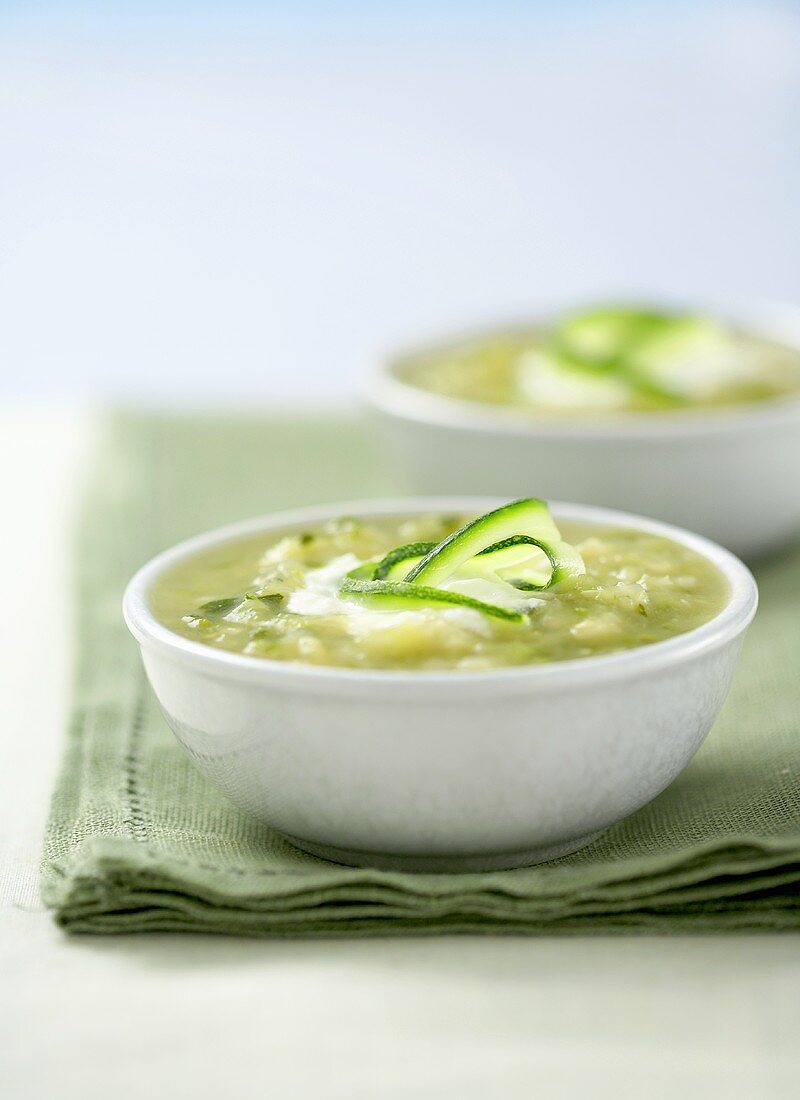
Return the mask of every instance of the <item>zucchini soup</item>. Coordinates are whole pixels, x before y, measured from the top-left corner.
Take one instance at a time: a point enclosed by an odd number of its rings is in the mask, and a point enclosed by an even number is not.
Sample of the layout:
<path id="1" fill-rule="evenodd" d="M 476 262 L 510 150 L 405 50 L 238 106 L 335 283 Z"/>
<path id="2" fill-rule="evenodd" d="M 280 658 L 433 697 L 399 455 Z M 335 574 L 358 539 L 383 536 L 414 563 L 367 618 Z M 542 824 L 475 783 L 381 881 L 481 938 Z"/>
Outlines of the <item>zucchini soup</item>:
<path id="1" fill-rule="evenodd" d="M 698 627 L 720 613 L 728 599 L 728 581 L 708 559 L 671 539 L 636 529 L 572 523 L 555 524 L 544 501 L 518 500 L 477 518 L 433 513 L 409 517 L 342 518 L 283 534 L 251 535 L 200 551 L 165 570 L 148 592 L 153 616 L 173 632 L 208 646 L 257 658 L 359 669 L 432 670 L 481 670 L 611 654 L 661 641 Z"/>
<path id="2" fill-rule="evenodd" d="M 421 390 L 479 403 L 509 407 L 538 416 L 563 417 L 674 411 L 743 405 L 800 393 L 800 352 L 765 337 L 735 328 L 707 316 L 631 308 L 609 308 L 570 313 L 548 327 L 476 337 L 410 357 L 398 364 L 398 377 Z"/>

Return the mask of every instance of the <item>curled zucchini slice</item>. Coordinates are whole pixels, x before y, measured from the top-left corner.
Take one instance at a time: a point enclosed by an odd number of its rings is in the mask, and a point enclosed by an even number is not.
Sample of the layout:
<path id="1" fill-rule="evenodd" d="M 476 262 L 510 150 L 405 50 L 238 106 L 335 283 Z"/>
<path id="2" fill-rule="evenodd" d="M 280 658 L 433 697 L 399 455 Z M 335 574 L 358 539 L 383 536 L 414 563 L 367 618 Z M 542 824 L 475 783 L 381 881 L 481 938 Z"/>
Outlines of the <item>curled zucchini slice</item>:
<path id="1" fill-rule="evenodd" d="M 386 580 L 405 579 L 409 571 L 429 553 L 437 544 L 433 542 L 417 542 L 398 547 L 390 551 L 377 565 L 374 570 L 374 580 Z"/>
<path id="2" fill-rule="evenodd" d="M 515 563 L 505 551 L 514 550 L 517 561 L 535 557 L 530 552 L 520 558 L 518 547 L 533 546 L 543 551 L 551 563 L 552 571 L 549 580 L 537 583 L 540 591 L 571 576 L 586 572 L 580 554 L 563 541 L 545 502 L 534 498 L 526 498 L 507 504 L 468 523 L 430 550 L 405 578 L 411 584 L 442 585 L 465 563 L 481 555 L 491 558 L 493 571 Z"/>
<path id="3" fill-rule="evenodd" d="M 651 351 L 669 341 L 674 354 L 681 358 L 681 343 L 691 352 L 693 339 L 708 328 L 707 322 L 700 318 L 662 313 L 653 310 L 632 308 L 609 308 L 592 310 L 566 318 L 550 332 L 550 349 L 556 361 L 561 363 L 563 368 L 614 377 L 634 391 L 666 407 L 685 404 L 687 395 L 647 367 Z"/>
<path id="4" fill-rule="evenodd" d="M 440 604 L 468 607 L 490 616 L 512 622 L 521 622 L 524 617 L 524 612 L 487 603 L 458 592 L 400 581 L 363 580 L 348 574 L 341 583 L 340 592 L 344 598 L 355 598 L 360 602 L 378 607 L 382 610 L 404 610 Z"/>
<path id="5" fill-rule="evenodd" d="M 495 574 L 519 590 L 542 591 L 585 573 L 585 566 L 579 553 L 569 544 L 560 539 L 548 542 L 526 535 L 515 535 L 491 546 L 477 555 L 477 562 L 486 561 Z M 531 555 L 530 546 L 542 551 L 548 567 L 542 570 L 541 556 Z"/>
<path id="6" fill-rule="evenodd" d="M 504 603 L 519 603 L 519 591 L 540 592 L 584 573 L 585 569 L 580 553 L 562 539 L 545 502 L 534 498 L 526 498 L 503 506 L 469 522 L 439 543 L 417 542 L 395 548 L 378 561 L 364 563 L 349 572 L 340 583 L 340 596 L 385 610 L 447 604 L 471 608 L 489 616 L 513 622 L 523 622 L 526 611 Z M 486 590 L 502 602 L 492 603 L 444 586 L 466 580 L 488 581 L 492 587 L 482 585 L 481 593 Z"/>

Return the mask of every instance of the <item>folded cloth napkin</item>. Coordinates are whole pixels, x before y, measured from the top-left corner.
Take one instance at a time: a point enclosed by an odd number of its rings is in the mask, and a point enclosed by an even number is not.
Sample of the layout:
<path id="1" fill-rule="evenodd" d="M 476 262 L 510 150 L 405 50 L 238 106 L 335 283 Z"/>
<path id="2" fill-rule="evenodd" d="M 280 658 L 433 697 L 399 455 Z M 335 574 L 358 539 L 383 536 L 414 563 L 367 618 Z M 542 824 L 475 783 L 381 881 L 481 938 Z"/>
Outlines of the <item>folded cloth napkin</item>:
<path id="1" fill-rule="evenodd" d="M 356 423 L 330 420 L 235 420 L 126 414 L 109 419 L 80 524 L 77 613 L 79 644 L 75 693 L 65 761 L 53 800 L 43 864 L 43 896 L 63 927 L 75 932 L 198 931 L 270 936 L 400 934 L 457 931 L 549 933 L 656 932 L 800 929 L 800 556 L 797 546 L 758 569 L 762 600 L 724 714 L 685 773 L 655 801 L 581 851 L 543 866 L 513 871 L 446 875 L 394 873 L 338 866 L 301 853 L 268 827 L 233 806 L 197 773 L 162 720 L 141 670 L 137 648 L 121 621 L 120 602 L 125 581 L 146 558 L 180 539 L 226 521 L 300 504 L 379 495 L 390 489 Z"/>

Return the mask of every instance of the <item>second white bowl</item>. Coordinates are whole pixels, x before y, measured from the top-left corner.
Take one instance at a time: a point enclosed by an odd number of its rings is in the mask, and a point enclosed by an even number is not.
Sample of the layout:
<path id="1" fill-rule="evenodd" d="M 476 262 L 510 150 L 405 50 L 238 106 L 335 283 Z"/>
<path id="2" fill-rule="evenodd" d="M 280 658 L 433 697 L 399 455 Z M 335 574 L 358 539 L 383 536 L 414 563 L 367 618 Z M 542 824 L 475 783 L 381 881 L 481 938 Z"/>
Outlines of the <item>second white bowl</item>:
<path id="1" fill-rule="evenodd" d="M 702 533 L 749 560 L 779 546 L 800 529 L 800 395 L 732 408 L 556 421 L 424 391 L 404 381 L 403 365 L 412 355 L 389 363 L 373 377 L 368 399 L 379 420 L 379 436 L 413 493 L 483 493 L 510 498 L 529 494 L 532 486 L 539 497 L 609 506 L 657 518 Z M 781 321 L 739 317 L 740 324 L 800 349 L 800 318 L 793 312 Z"/>

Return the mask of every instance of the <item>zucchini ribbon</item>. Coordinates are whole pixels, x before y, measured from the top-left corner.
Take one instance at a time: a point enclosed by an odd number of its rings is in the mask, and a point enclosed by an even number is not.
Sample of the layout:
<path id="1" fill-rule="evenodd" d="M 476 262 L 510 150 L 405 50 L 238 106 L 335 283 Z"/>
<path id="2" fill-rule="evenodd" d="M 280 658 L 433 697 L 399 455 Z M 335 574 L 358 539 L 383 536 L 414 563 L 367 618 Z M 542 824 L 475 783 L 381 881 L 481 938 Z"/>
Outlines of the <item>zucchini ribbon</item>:
<path id="1" fill-rule="evenodd" d="M 368 562 L 347 573 L 340 584 L 340 596 L 382 609 L 405 609 L 443 604 L 472 608 L 488 616 L 512 622 L 523 622 L 526 613 L 517 607 L 524 592 L 542 592 L 585 573 L 584 562 L 575 548 L 563 541 L 546 503 L 532 497 L 509 503 L 467 523 L 440 542 L 417 542 L 394 548 L 377 562 Z M 500 602 L 489 602 L 447 585 L 468 587 L 469 582 L 481 582 L 480 590 L 494 595 Z"/>

